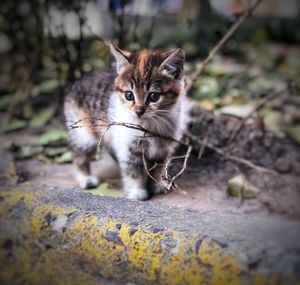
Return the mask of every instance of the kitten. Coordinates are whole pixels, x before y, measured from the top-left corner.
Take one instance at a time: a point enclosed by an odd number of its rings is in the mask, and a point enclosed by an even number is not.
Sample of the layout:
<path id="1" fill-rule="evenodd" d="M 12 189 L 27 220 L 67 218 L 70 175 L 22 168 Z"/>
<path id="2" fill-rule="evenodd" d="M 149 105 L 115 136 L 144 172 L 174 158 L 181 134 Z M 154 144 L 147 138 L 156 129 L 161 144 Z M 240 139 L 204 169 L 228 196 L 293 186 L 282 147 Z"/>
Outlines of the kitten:
<path id="1" fill-rule="evenodd" d="M 73 151 L 76 170 L 74 176 L 82 188 L 89 188 L 96 187 L 100 181 L 90 173 L 90 162 L 96 152 L 98 143 L 101 137 L 101 143 L 117 161 L 121 171 L 124 190 L 128 198 L 136 200 L 146 200 L 151 193 L 166 192 L 166 182 L 163 178 L 164 170 L 164 164 L 174 151 L 177 143 L 158 137 L 143 138 L 144 133 L 139 130 L 133 129 L 120 125 L 113 125 L 108 130 L 106 122 L 128 123 L 138 125 L 156 134 L 172 137 L 180 141 L 187 122 L 187 106 L 183 75 L 183 68 L 185 56 L 183 50 L 177 49 L 168 53 L 157 53 L 147 50 L 132 52 L 123 51 L 111 44 L 111 52 L 116 60 L 116 68 L 99 74 L 86 77 L 74 84 L 65 99 L 64 112 L 70 136 L 70 145 Z M 150 169 L 151 178 L 147 173 L 145 167 Z M 74 128 L 76 122 L 80 127 Z"/>

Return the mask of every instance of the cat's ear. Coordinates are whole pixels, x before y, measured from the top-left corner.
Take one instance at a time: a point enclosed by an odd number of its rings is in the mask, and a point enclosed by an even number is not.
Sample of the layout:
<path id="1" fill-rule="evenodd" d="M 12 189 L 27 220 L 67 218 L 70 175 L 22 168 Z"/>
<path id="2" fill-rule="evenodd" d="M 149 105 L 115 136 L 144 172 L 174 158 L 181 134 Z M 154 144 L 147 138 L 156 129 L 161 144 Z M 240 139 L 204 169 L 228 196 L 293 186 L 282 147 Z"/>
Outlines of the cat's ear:
<path id="1" fill-rule="evenodd" d="M 160 70 L 164 73 L 169 76 L 171 76 L 176 79 L 181 79 L 183 75 L 183 69 L 185 58 L 185 54 L 183 50 L 179 48 L 167 54 L 167 57 L 160 66 Z"/>
<path id="2" fill-rule="evenodd" d="M 112 44 L 110 44 L 110 50 L 112 54 L 115 58 L 116 60 L 116 65 L 117 73 L 119 74 L 123 72 L 125 68 L 129 65 L 128 57 L 130 56 L 130 52 L 127 52 L 120 49 L 114 45 Z"/>

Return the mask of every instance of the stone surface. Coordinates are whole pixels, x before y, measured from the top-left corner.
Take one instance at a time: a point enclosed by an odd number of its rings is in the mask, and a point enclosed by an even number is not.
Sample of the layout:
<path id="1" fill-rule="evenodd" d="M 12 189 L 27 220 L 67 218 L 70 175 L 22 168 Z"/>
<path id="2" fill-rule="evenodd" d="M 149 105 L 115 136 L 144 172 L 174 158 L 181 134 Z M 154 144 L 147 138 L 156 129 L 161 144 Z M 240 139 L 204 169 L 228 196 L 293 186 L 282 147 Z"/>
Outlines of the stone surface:
<path id="1" fill-rule="evenodd" d="M 95 196 L 74 188 L 51 187 L 30 185 L 25 187 L 20 185 L 12 187 L 3 186 L 0 192 L 0 262 L 4 265 L 0 269 L 0 284 L 17 284 L 20 279 L 22 284 L 87 284 L 126 284 L 126 282 L 137 284 L 199 284 L 203 282 L 207 284 L 299 284 L 297 269 L 300 261 L 300 222 L 273 217 L 252 216 L 250 220 L 247 215 L 209 211 L 202 212 L 163 206 L 158 204 L 132 201 L 123 198 Z"/>

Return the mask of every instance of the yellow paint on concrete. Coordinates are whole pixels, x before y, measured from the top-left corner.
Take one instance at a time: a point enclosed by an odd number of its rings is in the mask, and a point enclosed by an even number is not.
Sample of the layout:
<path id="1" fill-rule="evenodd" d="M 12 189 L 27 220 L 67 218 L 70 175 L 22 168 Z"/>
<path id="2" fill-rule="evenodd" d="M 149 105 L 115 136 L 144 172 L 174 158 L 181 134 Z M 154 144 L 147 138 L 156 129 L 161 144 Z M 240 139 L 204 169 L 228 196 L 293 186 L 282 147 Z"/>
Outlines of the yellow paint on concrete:
<path id="1" fill-rule="evenodd" d="M 67 216 L 77 210 L 72 208 L 64 208 L 51 205 L 45 205 L 43 206 L 35 207 L 32 213 L 31 224 L 31 228 L 34 234 L 37 234 L 43 232 L 45 236 L 50 229 L 49 224 L 49 222 L 46 217 L 47 215 L 51 215 L 49 219 L 54 220 L 60 215 L 67 215 Z"/>
<path id="2" fill-rule="evenodd" d="M 50 236 L 52 230 L 45 217 L 50 212 L 53 220 L 60 215 L 68 215 L 75 210 L 71 208 L 67 208 L 57 207 L 50 204 L 41 204 L 39 201 L 39 195 L 31 192 L 23 192 L 18 190 L 0 191 L 0 197 L 2 197 L 0 206 L 2 211 L 0 218 L 4 226 L 12 224 L 11 228 L 11 232 L 1 232 L 0 237 L 0 244 L 3 245 L 7 239 L 14 241 L 13 252 L 13 256 L 9 255 L 6 247 L 0 247 L 0 284 L 22 284 L 26 285 L 55 284 L 61 285 L 86 284 L 96 285 L 107 284 L 107 282 L 103 282 L 96 277 L 86 272 L 79 270 L 73 262 L 73 256 L 67 250 L 55 249 L 55 242 L 52 249 L 47 250 L 44 243 L 41 240 Z M 9 217 L 14 211 L 18 207 L 19 203 L 24 203 L 25 207 L 21 214 L 23 214 L 18 221 L 10 220 Z M 29 216 L 27 215 L 26 211 L 30 212 Z"/>
<path id="3" fill-rule="evenodd" d="M 243 284 L 245 279 L 250 284 L 277 284 L 279 279 L 251 271 L 233 256 L 226 252 L 216 243 L 206 239 L 202 240 L 198 249 L 196 249 L 196 244 L 199 237 L 195 235 L 188 237 L 184 234 L 172 229 L 167 229 L 154 233 L 141 227 L 110 219 L 100 219 L 94 213 L 81 212 L 77 209 L 61 207 L 50 204 L 43 204 L 39 202 L 39 196 L 29 192 L 18 191 L 0 191 L 0 195 L 4 198 L 5 211 L 15 208 L 19 202 L 23 201 L 30 215 L 24 218 L 21 222 L 24 229 L 20 229 L 20 234 L 24 231 L 28 234 L 23 246 L 19 248 L 17 265 L 7 263 L 4 249 L 0 249 L 0 259 L 5 265 L 5 269 L 0 270 L 0 280 L 16 280 L 16 276 L 20 276 L 22 284 L 39 284 L 43 281 L 51 280 L 52 284 L 96 284 L 97 280 L 92 273 L 97 271 L 100 275 L 117 280 L 126 281 L 173 285 L 178 284 L 207 284 L 216 285 L 229 284 L 236 285 Z M 69 219 L 65 226 L 59 233 L 51 228 L 51 223 L 60 215 L 64 215 Z M 44 247 L 46 242 L 53 242 L 51 250 L 45 250 Z M 81 262 L 86 266 L 84 271 L 77 265 Z M 46 215 L 51 215 L 51 221 L 47 220 Z M 5 215 L 0 215 L 5 222 Z M 30 219 L 29 226 L 25 224 Z"/>
<path id="4" fill-rule="evenodd" d="M 204 240 L 201 245 L 199 252 L 199 256 L 201 259 L 202 263 L 211 266 L 212 270 L 211 278 L 210 280 L 211 284 L 222 285 L 228 284 L 235 285 L 241 284 L 241 280 L 240 277 L 242 272 L 245 273 L 247 272 L 247 268 L 239 263 L 234 257 L 228 254 L 224 253 L 219 245 L 210 241 Z"/>
<path id="5" fill-rule="evenodd" d="M 248 276 L 253 281 L 258 275 L 250 272 L 246 267 L 242 265 L 232 256 L 224 251 L 217 244 L 204 240 L 201 245 L 199 252 L 197 254 L 194 248 L 196 240 L 195 236 L 188 239 L 182 239 L 179 233 L 170 229 L 157 233 L 146 231 L 139 227 L 136 230 L 133 235 L 130 235 L 131 226 L 127 224 L 122 224 L 121 229 L 117 230 L 118 221 L 108 220 L 101 224 L 95 217 L 88 215 L 79 218 L 73 226 L 68 229 L 68 236 L 72 237 L 78 232 L 85 233 L 82 241 L 73 248 L 72 251 L 92 261 L 96 261 L 100 264 L 105 264 L 105 271 L 110 277 L 122 275 L 122 270 L 116 266 L 124 261 L 127 265 L 126 269 L 134 278 L 134 280 L 145 280 L 156 283 L 159 279 L 161 284 L 200 284 L 204 281 L 204 284 L 220 285 L 225 284 L 242 284 L 241 273 Z M 114 231 L 120 238 L 122 244 L 107 240 L 106 236 L 106 231 Z M 165 250 L 162 246 L 164 240 L 170 238 L 177 244 L 173 249 Z"/>
<path id="6" fill-rule="evenodd" d="M 0 212 L 0 218 L 2 218 L 5 214 L 7 210 L 17 206 L 18 203 L 23 203 L 27 205 L 31 205 L 33 201 L 37 201 L 37 194 L 30 192 L 23 192 L 18 190 L 16 191 L 12 190 L 6 191 L 1 191 L 0 189 L 0 195 L 2 202 L 1 201 Z"/>

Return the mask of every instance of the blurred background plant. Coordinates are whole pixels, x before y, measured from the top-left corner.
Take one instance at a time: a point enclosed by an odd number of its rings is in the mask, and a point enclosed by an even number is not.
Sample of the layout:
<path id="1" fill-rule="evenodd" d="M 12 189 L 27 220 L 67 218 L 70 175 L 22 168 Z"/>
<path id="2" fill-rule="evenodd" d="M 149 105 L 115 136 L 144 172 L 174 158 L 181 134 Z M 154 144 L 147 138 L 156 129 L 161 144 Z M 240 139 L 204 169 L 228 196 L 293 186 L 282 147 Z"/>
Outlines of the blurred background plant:
<path id="1" fill-rule="evenodd" d="M 72 1 L 38 0 L 19 1 L 12 0 L 0 2 L 0 56 L 1 64 L 0 91 L 1 133 L 8 133 L 24 129 L 35 134 L 44 135 L 51 129 L 52 136 L 59 141 L 67 139 L 61 132 L 63 120 L 61 116 L 64 88 L 87 73 L 100 71 L 110 66 L 112 60 L 106 44 L 112 41 L 124 49 L 135 50 L 146 48 L 167 50 L 178 46 L 185 50 L 187 58 L 185 69 L 187 76 L 208 55 L 209 51 L 224 34 L 250 1 L 236 0 L 130 0 L 76 0 Z M 300 86 L 300 32 L 299 27 L 300 3 L 296 0 L 264 0 L 251 18 L 247 19 L 221 50 L 205 68 L 202 74 L 194 83 L 189 96 L 204 108 L 217 114 L 221 113 L 235 116 L 241 118 L 252 112 L 257 101 L 278 89 L 285 88 L 289 90 L 289 98 L 273 100 L 259 110 L 258 116 L 266 127 L 276 131 L 282 136 L 288 135 L 295 143 L 300 144 L 300 117 L 299 112 L 300 98 L 299 94 Z M 36 147 L 32 155 L 39 155 L 43 153 L 48 158 L 66 156 L 61 162 L 69 161 L 70 155 L 66 155 L 66 149 L 62 148 L 55 154 Z M 30 152 L 23 154 L 18 148 L 18 157 L 32 156 Z M 52 129 L 58 129 L 56 133 Z"/>

